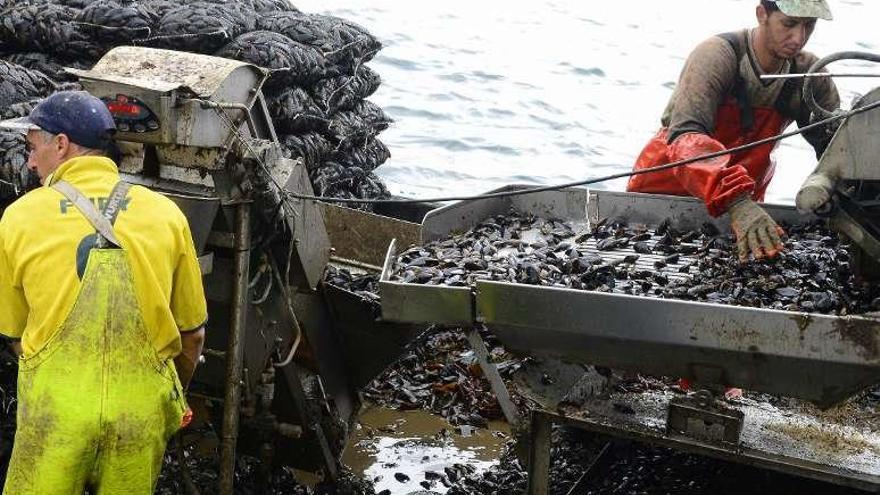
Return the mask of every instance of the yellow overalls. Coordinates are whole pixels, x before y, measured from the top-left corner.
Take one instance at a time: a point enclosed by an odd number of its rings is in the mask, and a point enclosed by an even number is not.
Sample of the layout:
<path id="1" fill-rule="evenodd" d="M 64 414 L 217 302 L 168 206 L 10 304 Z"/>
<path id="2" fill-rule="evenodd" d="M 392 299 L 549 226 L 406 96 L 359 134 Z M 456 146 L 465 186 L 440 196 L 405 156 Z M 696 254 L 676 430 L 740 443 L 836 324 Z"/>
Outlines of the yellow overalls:
<path id="1" fill-rule="evenodd" d="M 17 495 L 81 495 L 88 486 L 92 494 L 151 494 L 162 465 L 162 458 L 168 440 L 179 428 L 187 404 L 172 359 L 161 360 L 149 340 L 135 293 L 132 275 L 126 251 L 115 246 L 93 248 L 90 252 L 77 299 L 66 319 L 44 347 L 34 354 L 21 358 L 19 363 L 17 428 L 4 494 Z M 98 238 L 114 239 L 111 223 L 128 188 L 116 186 L 107 206 L 109 233 L 94 222 L 97 209 L 83 213 L 99 231 Z M 92 204 L 81 195 L 76 201 L 62 191 L 82 211 Z"/>

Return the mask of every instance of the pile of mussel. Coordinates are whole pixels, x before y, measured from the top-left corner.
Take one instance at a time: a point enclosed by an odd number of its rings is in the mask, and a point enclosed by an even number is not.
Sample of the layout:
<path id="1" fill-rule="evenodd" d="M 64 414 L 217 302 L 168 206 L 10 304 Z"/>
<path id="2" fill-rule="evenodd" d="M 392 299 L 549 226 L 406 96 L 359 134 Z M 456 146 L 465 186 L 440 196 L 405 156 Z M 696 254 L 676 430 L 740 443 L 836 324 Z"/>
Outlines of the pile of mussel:
<path id="1" fill-rule="evenodd" d="M 313 488 L 297 479 L 293 470 L 280 465 L 268 466 L 262 459 L 240 454 L 235 462 L 235 494 L 294 495 L 375 495 L 373 484 L 370 480 L 359 477 L 344 467 L 339 471 L 339 479 L 334 483 L 328 480 Z M 179 450 L 174 440 L 165 455 L 163 468 L 154 491 L 154 495 L 171 495 L 201 493 L 216 493 L 219 475 L 218 469 L 219 461 L 215 452 L 206 452 L 205 447 L 192 444 Z M 180 461 L 182 455 L 185 460 L 185 476 Z"/>
<path id="2" fill-rule="evenodd" d="M 349 269 L 337 267 L 329 264 L 323 275 L 323 281 L 330 284 L 347 290 L 354 293 L 364 299 L 370 301 L 379 301 L 379 275 L 371 273 L 352 273 Z"/>
<path id="3" fill-rule="evenodd" d="M 373 171 L 390 157 L 389 149 L 376 137 L 392 123 L 382 109 L 366 100 L 381 84 L 380 76 L 366 65 L 382 47 L 381 42 L 360 25 L 339 17 L 301 12 L 287 0 L 24 0 L 18 1 L 0 0 L 0 117 L 7 118 L 26 115 L 39 100 L 58 90 L 79 88 L 65 67 L 89 68 L 115 45 L 135 45 L 194 52 L 236 59 L 264 67 L 272 72 L 263 90 L 282 146 L 289 157 L 303 159 L 317 194 L 350 198 L 380 198 L 389 196 L 386 186 Z M 0 201 L 8 202 L 39 183 L 23 168 L 24 142 L 17 134 L 0 130 Z"/>
<path id="4" fill-rule="evenodd" d="M 551 468 L 549 492 L 554 495 L 582 494 L 587 495 L 739 495 L 749 493 L 769 493 L 791 495 L 807 493 L 821 493 L 825 495 L 858 495 L 856 490 L 801 478 L 796 478 L 756 468 L 693 455 L 671 449 L 621 440 L 614 440 L 600 457 L 596 458 L 602 444 L 578 431 L 559 428 L 553 432 L 554 446 L 551 452 Z M 464 465 L 458 470 L 468 474 L 458 477 L 446 476 L 441 482 L 452 479 L 447 495 L 469 495 L 498 494 L 521 495 L 526 493 L 527 474 L 512 452 L 506 452 L 498 465 L 479 473 L 468 471 Z"/>
<path id="5" fill-rule="evenodd" d="M 502 494 L 526 494 L 528 477 L 523 465 L 517 457 L 512 442 L 500 458 L 498 464 L 483 472 L 475 472 L 464 466 L 455 466 L 445 472 L 450 488 L 447 493 L 451 495 Z M 578 430 L 563 428 L 555 428 L 552 434 L 553 446 L 551 453 L 550 480 L 550 493 L 554 495 L 565 495 L 571 493 L 584 493 L 580 491 L 572 491 L 577 485 L 596 453 L 595 442 Z"/>
<path id="6" fill-rule="evenodd" d="M 469 425 L 486 428 L 489 421 L 504 418 L 488 381 L 483 375 L 463 330 L 455 328 L 434 327 L 427 328 L 408 348 L 405 354 L 386 369 L 363 389 L 363 396 L 373 403 L 400 410 L 425 409 L 445 418 L 453 425 Z M 324 282 L 352 292 L 375 305 L 376 317 L 380 316 L 379 277 L 374 274 L 353 274 L 348 269 L 329 266 L 324 275 Z M 483 331 L 482 337 L 487 346 L 489 357 L 505 379 L 521 367 L 523 361 L 511 356 L 491 333 Z M 522 402 L 514 392 L 514 401 Z"/>
<path id="7" fill-rule="evenodd" d="M 708 302 L 752 307 L 842 315 L 863 313 L 880 309 L 880 291 L 875 285 L 857 282 L 851 266 L 849 246 L 819 222 L 786 226 L 785 250 L 774 259 L 740 262 L 736 255 L 735 239 L 707 223 L 700 230 L 678 231 L 667 221 L 653 229 L 628 224 L 624 221 L 606 220 L 582 231 L 565 222 L 512 211 L 489 219 L 467 232 L 406 250 L 399 255 L 394 270 L 394 280 L 410 283 L 471 287 L 476 280 L 488 280 L 643 296 Z"/>
<path id="8" fill-rule="evenodd" d="M 429 329 L 409 347 L 409 351 L 374 380 L 363 391 L 364 397 L 377 404 L 402 410 L 420 409 L 430 411 L 441 416 L 454 425 L 488 426 L 488 421 L 503 419 L 502 412 L 488 381 L 483 375 L 475 356 L 463 332 L 459 329 L 447 329 L 434 327 Z M 489 332 L 484 332 L 483 337 L 489 352 L 489 358 L 497 367 L 503 378 L 507 379 L 522 365 L 522 361 L 509 355 L 501 344 Z M 513 400 L 521 406 L 523 401 L 514 393 Z"/>

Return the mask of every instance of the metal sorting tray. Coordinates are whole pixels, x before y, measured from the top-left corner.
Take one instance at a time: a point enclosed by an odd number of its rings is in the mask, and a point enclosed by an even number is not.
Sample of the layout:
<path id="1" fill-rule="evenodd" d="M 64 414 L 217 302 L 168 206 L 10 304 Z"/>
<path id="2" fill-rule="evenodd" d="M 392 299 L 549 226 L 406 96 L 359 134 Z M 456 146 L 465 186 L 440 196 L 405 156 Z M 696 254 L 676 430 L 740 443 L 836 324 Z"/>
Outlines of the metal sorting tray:
<path id="1" fill-rule="evenodd" d="M 470 288 L 433 285 L 414 284 L 392 281 L 390 279 L 397 255 L 397 246 L 395 238 L 391 243 L 385 260 L 379 284 L 382 301 L 382 319 L 404 323 L 431 323 L 451 325 L 472 325 L 475 319 L 473 294 Z"/>
<path id="2" fill-rule="evenodd" d="M 426 243 L 469 230 L 489 217 L 506 213 L 512 208 L 522 211 L 528 211 L 543 217 L 562 219 L 585 224 L 587 197 L 585 189 L 571 189 L 563 191 L 456 203 L 433 210 L 426 215 L 421 226 L 421 243 Z M 379 285 L 382 298 L 382 319 L 400 322 L 413 322 L 449 325 L 472 325 L 476 319 L 475 302 L 471 288 L 415 284 L 391 281 L 391 277 L 398 251 L 398 245 L 394 239 L 387 252 Z M 492 192 L 523 189 L 523 186 L 507 186 Z"/>
<path id="3" fill-rule="evenodd" d="M 608 366 L 650 374 L 683 377 L 695 382 L 722 384 L 805 399 L 824 407 L 843 401 L 880 380 L 880 318 L 874 316 L 840 317 L 633 296 L 478 280 L 474 292 L 471 288 L 409 284 L 389 280 L 398 249 L 393 242 L 387 254 L 380 284 L 383 319 L 401 322 L 465 325 L 484 322 L 510 350 L 526 354 Z M 709 221 L 723 231 L 728 230 L 727 219 L 710 219 L 701 203 L 689 198 L 570 189 L 561 191 L 458 203 L 429 212 L 422 225 L 422 242 L 469 230 L 489 216 L 506 213 L 512 208 L 540 216 L 587 224 L 606 218 L 621 218 L 630 223 L 652 227 L 669 218 L 676 229 L 695 229 Z M 768 205 L 766 210 L 779 221 L 798 223 L 805 219 L 790 207 Z M 595 253 L 608 260 L 625 255 L 624 251 Z"/>
<path id="4" fill-rule="evenodd" d="M 673 393 L 668 391 L 644 391 L 640 392 L 614 392 L 609 399 L 592 398 L 582 405 L 580 411 L 567 414 L 560 424 L 567 423 L 599 433 L 665 445 L 726 460 L 755 465 L 797 475 L 876 492 L 880 483 L 880 425 L 865 416 L 865 411 L 849 405 L 824 413 L 807 404 L 792 400 L 789 404 L 779 406 L 747 397 L 728 405 L 744 413 L 744 421 L 740 444 L 736 447 L 707 443 L 684 436 L 667 434 L 665 429 L 667 408 Z"/>

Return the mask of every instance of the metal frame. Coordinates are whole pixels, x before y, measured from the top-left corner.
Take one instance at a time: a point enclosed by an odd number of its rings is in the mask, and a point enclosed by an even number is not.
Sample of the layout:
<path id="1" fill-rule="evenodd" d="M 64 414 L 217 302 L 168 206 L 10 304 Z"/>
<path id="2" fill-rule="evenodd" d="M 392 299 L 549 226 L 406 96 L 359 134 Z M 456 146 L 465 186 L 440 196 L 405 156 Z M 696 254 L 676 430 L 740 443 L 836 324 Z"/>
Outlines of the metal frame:
<path id="1" fill-rule="evenodd" d="M 686 377 L 703 384 L 726 384 L 809 399 L 827 406 L 845 399 L 880 380 L 880 317 L 840 317 L 591 292 L 479 280 L 473 294 L 470 289 L 391 282 L 391 272 L 398 250 L 393 241 L 386 256 L 380 287 L 384 318 L 401 322 L 450 324 L 471 327 L 483 323 L 509 348 L 544 360 L 565 358 L 577 363 L 599 364 L 653 374 Z M 869 438 L 879 454 L 860 472 L 856 458 L 837 465 L 816 450 L 802 449 L 777 434 L 764 434 L 754 426 L 769 418 L 759 407 L 745 407 L 741 445 L 697 439 L 666 430 L 670 397 L 649 397 L 654 407 L 634 421 L 625 414 L 614 416 L 611 401 L 596 401 L 585 406 L 583 417 L 567 417 L 547 412 L 556 406 L 542 401 L 540 410 L 533 411 L 530 474 L 530 494 L 548 494 L 550 423 L 566 424 L 605 435 L 654 443 L 729 461 L 744 463 L 858 488 L 876 490 L 880 485 L 880 438 Z M 709 218 L 702 204 L 690 198 L 573 189 L 566 191 L 453 204 L 430 212 L 423 223 L 423 242 L 470 229 L 488 216 L 504 213 L 517 204 L 521 210 L 589 224 L 604 218 L 618 218 L 652 227 L 669 218 L 676 228 L 698 228 L 706 221 L 726 232 L 727 221 Z M 794 223 L 805 219 L 792 207 L 768 205 L 766 209 L 779 221 Z M 501 380 L 491 380 L 496 395 L 503 399 L 508 391 Z M 480 360 L 487 378 L 498 374 L 493 364 Z M 476 352 L 483 342 L 473 329 L 468 335 Z M 737 432 L 726 427 L 721 436 L 728 440 Z M 640 408 L 638 394 L 631 405 Z"/>
<path id="2" fill-rule="evenodd" d="M 880 334 L 876 318 L 839 317 L 703 303 L 484 281 L 477 281 L 477 316 L 510 350 L 531 355 L 606 366 L 660 376 L 675 376 L 701 383 L 733 386 L 806 399 L 826 407 L 839 403 L 866 388 L 880 382 Z"/>
<path id="3" fill-rule="evenodd" d="M 713 458 L 728 462 L 743 464 L 796 476 L 849 487 L 873 493 L 880 493 L 880 473 L 871 475 L 849 471 L 843 468 L 829 468 L 828 466 L 791 457 L 770 454 L 757 450 L 746 448 L 734 449 L 702 442 L 684 437 L 665 436 L 661 433 L 622 428 L 589 418 L 569 417 L 559 414 L 541 410 L 532 411 L 529 450 L 529 478 L 527 494 L 532 495 L 546 495 L 550 493 L 550 481 L 549 476 L 551 440 L 550 435 L 553 425 L 573 427 L 599 435 L 631 440 L 671 448 L 689 453 Z"/>
<path id="4" fill-rule="evenodd" d="M 656 375 L 674 375 L 704 384 L 728 385 L 807 399 L 828 407 L 880 381 L 880 315 L 841 317 L 674 300 L 478 280 L 474 294 L 471 288 L 405 283 L 390 280 L 398 245 L 393 242 L 387 254 L 380 284 L 383 318 L 389 321 L 469 326 L 479 323 L 487 325 L 509 349 L 526 353 L 621 368 Z M 470 228 L 489 216 L 506 212 L 512 207 L 587 224 L 603 218 L 619 218 L 653 227 L 666 218 L 677 228 L 696 228 L 709 219 L 702 204 L 690 198 L 573 189 L 562 191 L 459 203 L 435 210 L 426 216 L 422 234 L 423 240 Z M 801 218 L 794 208 L 770 205 L 766 209 L 781 222 Z M 596 253 L 609 258 L 624 256 L 630 252 Z"/>
<path id="5" fill-rule="evenodd" d="M 244 357 L 244 332 L 246 325 L 249 302 L 248 295 L 248 286 L 250 266 L 250 203 L 242 202 L 236 206 L 234 284 L 232 288 L 232 307 L 229 338 L 226 354 L 226 382 L 223 412 L 223 423 L 220 453 L 221 457 L 220 464 L 219 490 L 222 495 L 229 495 L 233 494 L 236 444 L 238 436 L 239 419 L 242 390 L 242 376 Z"/>
<path id="6" fill-rule="evenodd" d="M 545 495 L 550 493 L 550 477 L 551 432 L 553 424 L 577 428 L 605 437 L 633 440 L 675 449 L 690 453 L 872 492 L 880 493 L 880 429 L 854 411 L 851 417 L 833 414 L 826 416 L 810 405 L 794 401 L 774 406 L 751 399 L 744 399 L 722 406 L 724 428 L 719 435 L 693 435 L 684 428 L 680 432 L 671 416 L 675 406 L 694 398 L 665 391 L 631 392 L 609 392 L 607 385 L 604 391 L 592 391 L 580 407 L 559 407 L 562 390 L 551 385 L 549 390 L 534 387 L 533 383 L 515 378 L 518 390 L 537 405 L 527 419 L 529 495 Z M 538 359 L 538 372 L 553 382 L 561 379 L 563 389 L 571 384 L 556 373 L 568 373 L 565 363 Z M 502 381 L 489 380 L 501 404 L 509 392 Z M 498 374 L 494 364 L 480 360 L 480 365 L 487 377 Z M 476 353 L 482 342 L 478 332 L 471 330 L 468 334 Z M 807 440 L 813 431 L 821 433 L 816 440 Z M 706 408 L 700 408 L 693 417 L 699 419 Z M 594 459 L 594 465 L 607 449 L 607 445 Z M 558 364 L 559 368 L 544 374 Z M 799 438 L 799 432 L 805 432 L 804 438 Z"/>
<path id="7" fill-rule="evenodd" d="M 433 323 L 455 325 L 472 325 L 475 318 L 474 302 L 471 289 L 466 287 L 431 286 L 396 282 L 390 280 L 394 262 L 397 256 L 397 240 L 393 239 L 388 249 L 379 283 L 382 300 L 382 316 L 384 320 L 405 323 Z"/>
<path id="8" fill-rule="evenodd" d="M 467 332 L 467 337 L 473 351 L 485 376 L 489 382 L 495 396 L 509 425 L 514 428 L 520 424 L 521 420 L 516 407 L 511 400 L 510 394 L 506 387 L 496 366 L 489 361 L 488 356 L 488 351 L 476 327 L 472 327 Z"/>

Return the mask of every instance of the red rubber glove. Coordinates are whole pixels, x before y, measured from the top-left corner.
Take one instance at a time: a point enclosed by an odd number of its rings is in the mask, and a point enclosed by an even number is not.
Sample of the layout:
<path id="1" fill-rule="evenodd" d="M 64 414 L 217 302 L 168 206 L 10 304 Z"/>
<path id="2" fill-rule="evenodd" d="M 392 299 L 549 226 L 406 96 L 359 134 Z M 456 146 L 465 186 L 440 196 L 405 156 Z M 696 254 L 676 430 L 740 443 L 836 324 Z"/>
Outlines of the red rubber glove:
<path id="1" fill-rule="evenodd" d="M 730 154 L 696 162 L 673 169 L 673 173 L 683 187 L 691 196 L 702 199 L 706 205 L 710 215 L 716 217 L 725 213 L 732 202 L 741 196 L 752 193 L 755 188 L 755 181 L 741 165 L 729 166 Z M 721 143 L 707 135 L 696 133 L 689 133 L 679 136 L 669 147 L 669 161 L 672 162 L 704 155 L 726 149 Z"/>

